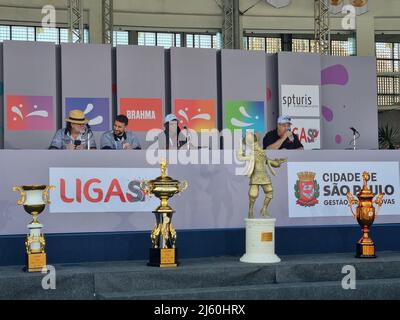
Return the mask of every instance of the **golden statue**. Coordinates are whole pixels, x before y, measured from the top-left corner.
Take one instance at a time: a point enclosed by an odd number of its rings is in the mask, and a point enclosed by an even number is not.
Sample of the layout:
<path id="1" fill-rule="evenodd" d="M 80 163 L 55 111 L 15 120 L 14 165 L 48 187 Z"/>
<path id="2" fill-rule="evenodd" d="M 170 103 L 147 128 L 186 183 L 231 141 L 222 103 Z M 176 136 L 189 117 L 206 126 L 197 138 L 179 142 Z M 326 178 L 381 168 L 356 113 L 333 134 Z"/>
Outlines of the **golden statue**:
<path id="1" fill-rule="evenodd" d="M 273 168 L 277 168 L 287 161 L 287 158 L 277 159 L 270 159 L 267 157 L 265 152 L 259 144 L 257 135 L 249 132 L 245 136 L 244 141 L 245 145 L 253 151 L 248 155 L 245 154 L 245 149 L 242 143 L 241 143 L 237 153 L 238 160 L 243 161 L 248 161 L 249 165 L 245 174 L 250 178 L 249 185 L 250 185 L 249 192 L 249 203 L 248 218 L 251 219 L 254 217 L 253 212 L 254 205 L 259 193 L 259 187 L 261 186 L 265 194 L 264 203 L 260 213 L 264 217 L 270 217 L 268 210 L 268 206 L 273 197 L 273 189 L 270 177 L 268 174 L 267 169 L 275 176 L 277 176 Z"/>

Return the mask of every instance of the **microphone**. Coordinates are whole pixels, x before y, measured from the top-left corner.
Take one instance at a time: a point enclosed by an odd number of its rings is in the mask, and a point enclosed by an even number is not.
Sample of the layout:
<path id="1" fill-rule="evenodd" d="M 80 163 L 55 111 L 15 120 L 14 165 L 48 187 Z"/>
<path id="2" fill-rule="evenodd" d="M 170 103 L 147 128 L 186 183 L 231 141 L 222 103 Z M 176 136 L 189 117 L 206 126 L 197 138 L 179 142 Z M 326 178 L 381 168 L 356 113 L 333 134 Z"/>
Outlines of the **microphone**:
<path id="1" fill-rule="evenodd" d="M 353 127 L 349 127 L 351 128 L 349 129 L 353 131 L 353 134 L 359 134 L 358 130 Z"/>
<path id="2" fill-rule="evenodd" d="M 294 142 L 294 140 L 293 133 L 292 135 L 288 137 L 290 141 L 290 142 Z M 287 132 L 291 132 L 291 129 L 289 128 L 288 127 Z"/>
<path id="3" fill-rule="evenodd" d="M 189 145 L 190 138 L 190 134 L 186 125 L 185 126 L 184 124 L 183 129 L 186 130 L 186 142 L 187 148 L 189 151 L 190 146 Z"/>
<path id="4" fill-rule="evenodd" d="M 89 124 L 86 125 L 87 141 L 87 149 L 90 150 L 90 141 L 92 135 L 93 137 L 93 133 Z"/>

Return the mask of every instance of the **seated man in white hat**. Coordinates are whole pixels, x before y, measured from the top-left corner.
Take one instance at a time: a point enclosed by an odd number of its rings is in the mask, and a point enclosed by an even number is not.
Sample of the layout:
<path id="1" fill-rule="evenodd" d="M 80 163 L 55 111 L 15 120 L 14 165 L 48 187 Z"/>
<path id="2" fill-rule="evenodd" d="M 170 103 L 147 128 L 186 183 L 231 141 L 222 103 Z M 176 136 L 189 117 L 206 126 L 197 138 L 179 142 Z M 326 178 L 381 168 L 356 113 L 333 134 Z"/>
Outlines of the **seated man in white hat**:
<path id="1" fill-rule="evenodd" d="M 89 125 L 88 124 L 89 120 L 85 118 L 85 114 L 80 110 L 73 110 L 69 112 L 69 117 L 65 118 L 67 124 L 66 128 L 58 130 L 55 135 L 50 145 L 49 149 L 56 149 L 63 150 L 61 149 L 72 150 L 81 150 L 96 149 L 96 145 L 94 137 Z"/>
<path id="2" fill-rule="evenodd" d="M 178 124 L 179 120 L 174 114 L 168 114 L 164 120 L 164 132 L 159 135 L 157 141 L 158 139 L 158 149 L 174 150 L 179 149 L 187 143 L 187 138 L 182 134 Z"/>
<path id="3" fill-rule="evenodd" d="M 277 124 L 277 129 L 271 131 L 266 134 L 263 140 L 263 149 L 276 150 L 284 149 L 293 150 L 302 150 L 303 146 L 299 140 L 298 136 L 292 132 L 291 127 L 292 123 L 291 122 L 291 117 L 284 115 L 278 117 Z"/>

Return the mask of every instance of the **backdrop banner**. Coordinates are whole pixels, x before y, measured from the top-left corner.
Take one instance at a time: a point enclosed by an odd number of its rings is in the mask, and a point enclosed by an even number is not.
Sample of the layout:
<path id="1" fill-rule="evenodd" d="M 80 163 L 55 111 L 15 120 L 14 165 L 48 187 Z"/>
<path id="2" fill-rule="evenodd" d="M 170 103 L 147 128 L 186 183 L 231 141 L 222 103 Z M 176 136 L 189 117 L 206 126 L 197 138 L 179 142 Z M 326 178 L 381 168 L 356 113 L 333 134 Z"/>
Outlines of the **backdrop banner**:
<path id="1" fill-rule="evenodd" d="M 394 215 L 398 214 L 400 209 L 399 186 L 399 162 L 288 162 L 288 186 L 289 218 L 308 217 L 314 217 L 319 216 L 323 217 L 348 216 L 350 212 L 346 195 L 348 191 L 355 195 L 362 189 L 363 183 L 362 173 L 365 171 L 369 172 L 371 177 L 368 184 L 373 193 L 377 194 L 381 192 L 385 193 L 384 202 L 380 212 L 383 215 Z"/>
<path id="2" fill-rule="evenodd" d="M 51 192 L 51 197 L 52 201 L 50 208 L 50 213 L 89 212 L 133 212 L 137 211 L 141 212 L 154 210 L 158 204 L 158 199 L 149 197 L 140 187 L 140 182 L 144 180 L 148 180 L 156 178 L 159 174 L 159 169 L 147 168 L 49 168 L 49 174 L 50 184 L 56 187 L 55 191 Z"/>

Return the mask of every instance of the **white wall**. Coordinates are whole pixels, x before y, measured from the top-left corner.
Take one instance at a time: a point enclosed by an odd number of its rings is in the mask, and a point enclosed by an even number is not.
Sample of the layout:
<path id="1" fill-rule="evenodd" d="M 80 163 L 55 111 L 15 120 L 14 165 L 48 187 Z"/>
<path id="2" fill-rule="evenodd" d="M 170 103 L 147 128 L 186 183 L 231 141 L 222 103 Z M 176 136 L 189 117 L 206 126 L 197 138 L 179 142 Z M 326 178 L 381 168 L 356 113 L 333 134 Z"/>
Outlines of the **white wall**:
<path id="1" fill-rule="evenodd" d="M 184 31 L 215 31 L 220 29 L 222 24 L 222 14 L 218 4 L 223 0 L 114 0 L 114 26 L 121 26 L 125 29 L 147 30 Z M 291 5 L 280 9 L 276 9 L 262 2 L 247 12 L 242 18 L 243 29 L 247 31 L 274 32 L 298 32 L 313 33 L 313 0 L 293 0 Z M 400 33 L 400 0 L 368 0 L 369 12 L 361 16 L 357 22 L 357 47 L 359 55 L 374 55 L 374 38 L 371 31 Z M 67 17 L 66 0 L 0 0 L 0 23 L 17 24 L 38 24 L 41 20 L 41 7 L 50 3 L 57 8 L 57 21 L 59 25 L 67 25 Z M 84 0 L 85 14 L 85 23 L 89 25 L 91 42 L 101 42 L 101 0 Z M 331 18 L 331 27 L 333 31 L 341 31 L 341 17 Z M 240 10 L 244 11 L 254 4 L 257 0 L 240 0 Z"/>

